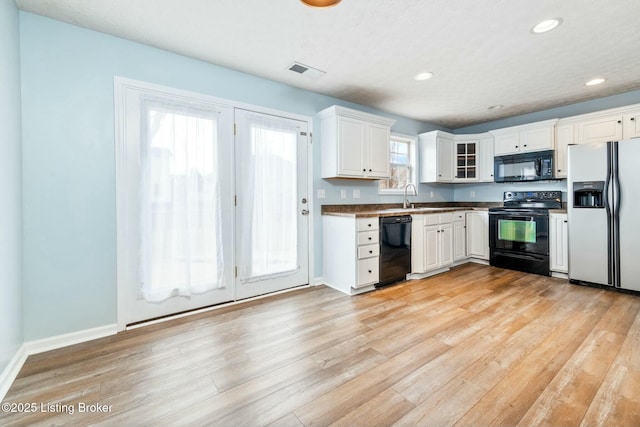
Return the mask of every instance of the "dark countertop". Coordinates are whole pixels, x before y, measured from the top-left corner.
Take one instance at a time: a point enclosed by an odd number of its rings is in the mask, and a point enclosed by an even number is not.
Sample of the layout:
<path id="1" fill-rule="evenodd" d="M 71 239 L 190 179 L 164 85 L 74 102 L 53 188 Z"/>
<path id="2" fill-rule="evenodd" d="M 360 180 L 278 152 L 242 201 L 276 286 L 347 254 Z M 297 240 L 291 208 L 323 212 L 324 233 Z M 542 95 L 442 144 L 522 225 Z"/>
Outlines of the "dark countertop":
<path id="1" fill-rule="evenodd" d="M 401 204 L 372 204 L 350 205 L 322 205 L 322 215 L 357 217 L 384 217 L 401 215 L 441 213 L 461 211 L 462 210 L 482 210 L 486 211 L 490 207 L 499 206 L 503 203 L 495 202 L 488 203 L 482 202 L 448 202 L 444 203 L 416 203 L 414 208 L 403 209 Z"/>

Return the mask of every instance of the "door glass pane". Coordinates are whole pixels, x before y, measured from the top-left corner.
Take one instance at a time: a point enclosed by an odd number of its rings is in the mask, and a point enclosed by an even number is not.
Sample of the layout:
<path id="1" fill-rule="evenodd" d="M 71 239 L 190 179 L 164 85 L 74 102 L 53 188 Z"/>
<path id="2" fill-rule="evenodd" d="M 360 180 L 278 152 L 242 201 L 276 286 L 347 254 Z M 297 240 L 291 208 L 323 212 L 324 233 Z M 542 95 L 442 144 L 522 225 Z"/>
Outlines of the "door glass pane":
<path id="1" fill-rule="evenodd" d="M 243 169 L 241 179 L 242 187 L 240 193 L 243 203 L 241 231 L 242 235 L 241 241 L 242 255 L 240 262 L 240 278 L 244 283 L 292 273 L 298 270 L 297 200 L 298 196 L 297 179 L 297 129 L 276 118 L 257 118 L 252 119 L 249 128 L 249 141 L 242 151 Z"/>
<path id="2" fill-rule="evenodd" d="M 201 293 L 224 286 L 220 213 L 219 172 L 216 142 L 217 136 L 217 126 L 215 113 L 208 111 L 196 111 L 189 107 L 154 102 L 149 104 L 146 110 L 145 142 L 141 148 L 142 169 L 140 199 L 140 227 L 141 231 L 140 264 L 140 295 L 148 301 L 158 302 L 173 296 L 188 296 Z"/>

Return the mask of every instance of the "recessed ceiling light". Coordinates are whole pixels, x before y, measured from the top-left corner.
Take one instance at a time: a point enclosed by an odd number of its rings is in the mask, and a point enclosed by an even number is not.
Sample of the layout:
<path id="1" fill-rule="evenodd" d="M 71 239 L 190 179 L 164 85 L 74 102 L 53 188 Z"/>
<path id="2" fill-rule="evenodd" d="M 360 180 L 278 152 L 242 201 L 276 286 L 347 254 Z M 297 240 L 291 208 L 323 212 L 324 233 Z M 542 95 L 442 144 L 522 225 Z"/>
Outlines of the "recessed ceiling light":
<path id="1" fill-rule="evenodd" d="M 595 78 L 585 83 L 586 86 L 592 86 L 600 84 L 606 81 L 606 79 L 604 78 Z"/>
<path id="2" fill-rule="evenodd" d="M 497 110 L 503 108 L 503 105 L 495 105 L 488 107 L 488 110 Z"/>
<path id="3" fill-rule="evenodd" d="M 434 78 L 434 73 L 430 72 L 423 72 L 418 74 L 413 78 L 418 81 L 419 81 L 431 79 L 433 76 Z"/>
<path id="4" fill-rule="evenodd" d="M 552 30 L 559 26 L 562 22 L 562 18 L 554 18 L 552 19 L 545 20 L 535 25 L 531 30 L 531 32 L 537 34 L 544 33 Z"/>
<path id="5" fill-rule="evenodd" d="M 321 8 L 334 6 L 341 2 L 341 0 L 301 0 L 302 3 L 308 6 L 313 7 Z"/>

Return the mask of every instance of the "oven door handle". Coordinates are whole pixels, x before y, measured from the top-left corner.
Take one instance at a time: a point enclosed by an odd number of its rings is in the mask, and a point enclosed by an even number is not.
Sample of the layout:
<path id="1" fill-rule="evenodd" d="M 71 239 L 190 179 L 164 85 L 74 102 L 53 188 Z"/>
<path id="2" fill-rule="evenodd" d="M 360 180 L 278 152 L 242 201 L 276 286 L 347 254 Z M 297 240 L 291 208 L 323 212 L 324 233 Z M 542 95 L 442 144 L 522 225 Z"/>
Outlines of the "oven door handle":
<path id="1" fill-rule="evenodd" d="M 536 218 L 547 218 L 549 214 L 535 214 L 517 215 L 499 212 L 491 212 L 488 214 L 492 215 L 497 216 L 501 219 L 510 220 L 525 221 L 529 221 Z"/>

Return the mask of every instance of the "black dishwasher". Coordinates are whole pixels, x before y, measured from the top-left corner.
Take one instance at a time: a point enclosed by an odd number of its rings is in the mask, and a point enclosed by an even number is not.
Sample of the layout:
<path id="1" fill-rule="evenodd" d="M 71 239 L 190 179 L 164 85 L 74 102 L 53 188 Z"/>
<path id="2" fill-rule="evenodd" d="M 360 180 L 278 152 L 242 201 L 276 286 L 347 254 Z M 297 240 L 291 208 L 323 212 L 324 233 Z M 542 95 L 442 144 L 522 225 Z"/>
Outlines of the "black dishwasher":
<path id="1" fill-rule="evenodd" d="M 380 253 L 379 280 L 378 287 L 405 280 L 407 275 L 411 269 L 411 225 L 412 219 L 410 215 L 400 216 L 380 217 Z"/>

